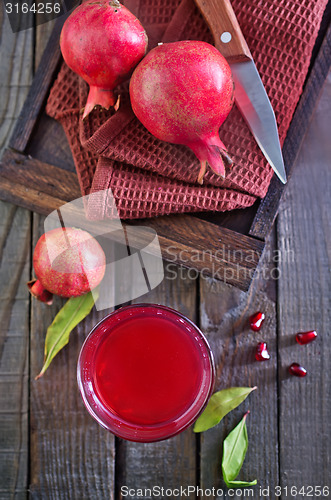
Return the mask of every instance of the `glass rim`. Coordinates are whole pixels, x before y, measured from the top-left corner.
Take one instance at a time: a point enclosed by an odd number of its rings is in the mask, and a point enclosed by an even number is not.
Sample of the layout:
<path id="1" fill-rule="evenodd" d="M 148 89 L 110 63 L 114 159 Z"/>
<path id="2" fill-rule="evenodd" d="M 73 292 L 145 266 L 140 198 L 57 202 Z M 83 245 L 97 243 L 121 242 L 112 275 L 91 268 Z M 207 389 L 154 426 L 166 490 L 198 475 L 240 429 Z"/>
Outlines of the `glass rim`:
<path id="1" fill-rule="evenodd" d="M 215 366 L 213 354 L 206 337 L 195 323 L 180 312 L 170 307 L 155 303 L 139 303 L 121 307 L 108 314 L 97 323 L 88 334 L 80 350 L 77 365 L 77 379 L 79 390 L 86 408 L 92 417 L 104 428 L 118 437 L 137 442 L 147 442 L 160 441 L 174 436 L 191 426 L 204 409 L 208 402 L 213 390 L 215 381 Z M 91 386 L 87 391 L 86 373 L 93 372 L 91 363 L 86 368 L 85 359 L 88 348 L 88 356 L 94 356 L 98 348 L 96 342 L 89 350 L 89 345 L 103 324 L 111 318 L 128 310 L 140 309 L 142 308 L 161 309 L 182 319 L 189 324 L 202 342 L 209 361 L 208 368 L 204 368 L 201 378 L 199 391 L 195 396 L 188 408 L 176 418 L 170 421 L 146 425 L 133 423 L 113 413 L 106 407 Z M 199 351 L 204 352 L 201 346 L 197 341 L 196 346 Z M 105 336 L 106 332 L 102 331 L 99 334 L 100 340 Z M 173 430 L 167 432 L 167 427 L 172 426 Z M 92 386 L 92 375 L 89 379 Z"/>

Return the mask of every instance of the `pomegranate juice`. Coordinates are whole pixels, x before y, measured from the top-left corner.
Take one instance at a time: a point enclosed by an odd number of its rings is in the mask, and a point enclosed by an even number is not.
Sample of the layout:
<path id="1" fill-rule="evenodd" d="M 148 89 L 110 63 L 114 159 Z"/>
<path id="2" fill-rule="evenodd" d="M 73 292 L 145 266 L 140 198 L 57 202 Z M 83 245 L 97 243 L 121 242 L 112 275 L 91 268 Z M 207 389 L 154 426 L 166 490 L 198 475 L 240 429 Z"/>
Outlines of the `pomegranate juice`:
<path id="1" fill-rule="evenodd" d="M 193 323 L 179 313 L 164 306 L 143 304 L 121 308 L 104 318 L 92 331 L 83 345 L 78 364 L 78 382 L 85 405 L 93 417 L 103 426 L 118 436 L 135 441 L 156 441 L 170 437 L 187 428 L 197 417 L 208 400 L 213 387 L 214 377 L 213 359 L 208 345 L 203 335 Z"/>

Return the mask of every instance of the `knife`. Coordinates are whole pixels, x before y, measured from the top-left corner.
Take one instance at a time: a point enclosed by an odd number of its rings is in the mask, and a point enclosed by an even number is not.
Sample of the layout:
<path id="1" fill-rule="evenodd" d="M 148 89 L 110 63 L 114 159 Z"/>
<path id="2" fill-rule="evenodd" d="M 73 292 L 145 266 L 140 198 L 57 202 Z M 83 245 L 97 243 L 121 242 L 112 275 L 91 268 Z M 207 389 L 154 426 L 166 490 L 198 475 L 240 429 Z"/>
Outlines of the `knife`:
<path id="1" fill-rule="evenodd" d="M 275 115 L 260 77 L 229 0 L 194 0 L 200 10 L 214 38 L 215 46 L 227 60 L 231 68 L 235 85 L 235 101 L 262 152 L 282 183 L 286 184 L 286 174 L 279 139 Z"/>

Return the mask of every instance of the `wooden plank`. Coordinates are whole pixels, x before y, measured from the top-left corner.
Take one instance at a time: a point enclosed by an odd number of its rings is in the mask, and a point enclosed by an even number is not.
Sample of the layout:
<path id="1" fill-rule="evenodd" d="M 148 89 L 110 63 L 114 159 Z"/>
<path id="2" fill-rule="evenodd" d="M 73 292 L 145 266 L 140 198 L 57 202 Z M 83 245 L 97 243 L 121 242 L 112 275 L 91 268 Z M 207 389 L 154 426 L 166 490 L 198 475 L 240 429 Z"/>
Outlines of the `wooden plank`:
<path id="1" fill-rule="evenodd" d="M 264 241 L 268 236 L 268 234 L 276 218 L 280 199 L 285 188 L 281 183 L 278 178 L 274 175 L 270 183 L 267 195 L 260 203 L 251 227 L 248 234 L 257 237 Z M 285 149 L 283 149 L 284 163 L 285 163 L 286 153 Z M 289 181 L 289 172 L 286 168 L 287 175 Z"/>
<path id="2" fill-rule="evenodd" d="M 29 279 L 30 230 L 31 226 L 30 214 L 25 210 L 0 201 L 0 373 L 0 500 L 25 498 L 28 485 L 28 392 L 29 354 L 29 294 L 25 284 Z M 25 99 L 32 76 L 33 34 L 31 29 L 13 35 L 6 13 L 1 5 L 0 12 L 0 83 L 1 89 L 0 124 L 0 154 L 7 145 L 15 123 Z"/>
<path id="3" fill-rule="evenodd" d="M 144 226 L 155 230 L 159 237 L 163 258 L 171 262 L 195 269 L 201 273 L 237 286 L 241 289 L 247 290 L 252 279 L 264 247 L 264 243 L 258 240 L 208 222 L 196 217 L 188 215 L 176 215 L 159 218 L 127 221 L 130 226 Z M 59 168 L 13 151 L 7 150 L 3 159 L 0 170 L 3 179 L 0 188 L 1 196 L 8 201 L 19 203 L 34 210 L 47 214 L 58 208 L 64 203 L 72 200 L 72 194 L 79 198 L 79 188 L 74 174 L 68 171 L 63 172 Z M 136 233 L 138 240 L 142 232 L 139 228 Z M 65 182 L 61 181 L 62 174 Z M 92 225 L 96 224 L 93 220 Z"/>
<path id="4" fill-rule="evenodd" d="M 310 80 L 311 84 L 307 85 L 306 96 L 304 100 L 304 104 L 300 105 L 298 110 L 296 119 L 292 125 L 294 132 L 289 134 L 286 144 L 290 144 L 284 148 L 284 154 L 289 163 L 293 163 L 294 157 L 296 153 L 298 145 L 298 138 L 302 138 L 304 131 L 302 123 L 306 124 L 308 120 L 302 120 L 303 112 L 307 117 L 307 106 L 308 108 L 308 115 L 312 108 L 316 95 L 316 79 L 320 86 L 325 74 L 325 68 L 330 57 L 328 49 L 329 34 L 321 50 L 319 59 L 316 68 L 316 73 L 313 73 Z M 278 205 L 281 193 L 277 179 L 274 179 L 270 187 L 269 194 L 261 203 L 251 228 L 250 234 L 264 240 L 268 233 L 276 215 Z M 35 203 L 39 201 L 33 189 L 30 193 Z M 6 199 L 13 199 L 13 194 L 5 193 Z M 47 197 L 44 204 L 44 211 L 47 205 L 51 200 Z M 247 285 L 243 285 L 242 289 L 247 289 Z M 14 198 L 18 199 L 17 191 Z M 23 203 L 27 204 L 26 196 Z"/>
<path id="5" fill-rule="evenodd" d="M 10 147 L 20 152 L 24 152 L 32 134 L 36 121 L 47 96 L 50 86 L 61 59 L 61 55 L 58 42 L 62 26 L 66 16 L 61 16 L 56 21 L 55 25 L 43 56 L 41 60 L 29 91 L 28 97 L 25 103 L 15 127 L 10 143 Z"/>
<path id="6" fill-rule="evenodd" d="M 197 464 L 196 457 L 197 452 L 195 435 L 190 428 L 177 436 L 164 441 L 153 443 L 131 443 L 117 438 L 117 498 L 121 498 L 121 486 L 129 488 L 151 488 L 155 486 L 162 488 L 179 488 L 186 485 L 196 485 Z M 180 311 L 195 322 L 197 318 L 196 313 L 197 309 L 196 294 L 196 279 L 191 279 L 186 269 L 172 266 L 171 270 L 165 267 L 165 279 L 157 288 L 134 302 L 159 303 L 166 305 Z M 130 498 L 139 498 L 138 492 Z M 142 498 L 152 498 L 152 496 L 146 495 Z"/>
<path id="7" fill-rule="evenodd" d="M 18 117 L 27 95 L 32 79 L 33 39 L 33 34 L 32 30 L 27 30 L 17 33 L 12 33 L 8 18 L 1 7 L 2 12 L 0 30 L 1 41 L 0 48 L 0 80 L 1 94 L 0 117 L 0 153 L 8 143 Z"/>
<path id="8" fill-rule="evenodd" d="M 0 326 L 0 434 L 0 499 L 20 497 L 27 490 L 28 482 L 28 380 L 29 368 L 28 364 L 29 336 L 29 295 L 26 284 L 29 279 L 30 228 L 31 230 L 30 215 L 27 211 L 0 201 Z"/>
<path id="9" fill-rule="evenodd" d="M 32 498 L 63 498 L 64 491 L 75 498 L 114 498 L 114 441 L 112 436 L 104 431 L 90 418 L 83 405 L 77 390 L 76 375 L 76 363 L 79 350 L 90 327 L 99 320 L 103 314 L 94 311 L 89 318 L 72 333 L 70 343 L 67 349 L 59 354 L 42 380 L 37 381 L 33 380 L 42 365 L 44 334 L 63 301 L 57 300 L 54 306 L 50 308 L 34 301 L 31 314 L 31 342 L 32 346 L 31 359 L 31 468 L 30 472 L 31 480 L 30 490 Z M 52 206 L 48 205 L 49 197 L 58 189 L 62 198 L 70 200 L 75 186 L 77 186 L 77 197 L 80 196 L 77 177 L 69 172 L 65 172 L 65 181 L 59 181 L 57 168 L 49 166 L 42 190 L 47 214 Z M 42 194 L 32 179 L 39 177 L 44 168 L 32 162 L 25 169 L 25 176 L 29 176 L 36 197 Z M 48 34 L 46 27 L 37 29 L 37 57 L 44 39 Z M 34 242 L 43 230 L 43 220 L 35 215 Z M 21 162 L 21 156 L 14 153 L 15 161 Z M 67 185 L 71 185 L 71 197 L 66 190 Z M 22 185 L 26 184 L 22 176 Z"/>
<path id="10" fill-rule="evenodd" d="M 17 184 L 13 191 L 13 187 L 12 182 L 5 177 L 2 177 L 0 188 L 1 198 L 6 201 L 30 210 L 46 215 L 51 211 L 57 208 L 63 204 L 63 200 L 58 199 L 54 197 L 41 192 L 39 189 L 37 190 L 24 185 L 25 184 Z"/>
<path id="11" fill-rule="evenodd" d="M 100 427 L 89 415 L 84 406 L 79 393 L 76 378 L 76 367 L 78 355 L 84 339 L 94 324 L 100 320 L 107 311 L 96 312 L 95 310 L 72 332 L 69 344 L 56 357 L 43 377 L 36 381 L 35 377 L 41 368 L 43 360 L 43 344 L 46 330 L 64 301 L 59 299 L 50 307 L 37 301 L 32 300 L 31 323 L 31 382 L 30 386 L 31 398 L 31 430 L 30 443 L 31 481 L 30 488 L 31 498 L 63 498 L 63 494 L 72 498 L 106 498 L 112 500 L 114 496 L 114 437 Z M 43 231 L 43 219 L 34 214 L 33 244 Z"/>
<path id="12" fill-rule="evenodd" d="M 81 194 L 76 173 L 67 171 L 53 165 L 46 163 L 9 149 L 7 149 L 4 154 L 0 166 L 1 177 L 11 181 L 12 190 L 14 196 L 18 196 L 21 191 L 17 190 L 13 183 L 14 179 L 17 184 L 29 189 L 31 189 L 31 193 L 36 192 L 40 192 L 41 196 L 46 195 L 46 200 L 53 198 L 61 204 L 56 206 L 54 201 L 48 208 L 39 200 L 42 207 L 46 214 L 57 208 L 62 204 L 73 200 L 80 197 Z M 29 199 L 28 195 L 25 195 L 25 203 Z M 6 188 L 2 187 L 0 189 L 4 190 Z"/>
<path id="13" fill-rule="evenodd" d="M 187 240 L 192 237 L 192 230 L 198 217 L 185 216 L 189 219 L 181 219 L 189 223 L 184 225 L 180 223 L 176 232 L 176 237 L 182 237 L 176 248 L 176 262 L 183 265 L 187 264 L 202 272 L 207 268 L 207 275 L 215 276 L 214 266 L 219 266 L 219 273 L 216 277 L 247 291 L 254 270 L 263 246 L 262 244 L 251 265 L 247 265 L 247 260 L 244 255 L 244 261 L 239 262 L 239 270 L 234 268 L 238 262 L 226 262 L 223 258 L 220 266 L 216 259 L 203 260 L 199 262 L 198 258 L 194 264 L 192 260 L 196 249 L 193 245 L 198 242 L 200 250 L 205 250 L 206 243 L 210 238 L 214 238 L 211 250 L 215 252 L 219 250 L 218 240 L 222 239 L 225 234 L 233 247 L 229 247 L 234 252 L 239 248 L 235 247 L 237 235 L 248 252 L 252 252 L 252 246 L 257 244 L 256 239 L 249 239 L 240 232 L 222 233 L 222 229 L 217 230 L 213 224 L 203 224 L 198 232 L 203 235 L 201 239 L 196 235 L 187 247 Z M 8 168 L 9 155 L 2 165 L 2 173 L 6 179 L 0 191 L 2 198 L 22 205 L 45 214 L 59 206 L 59 202 L 68 201 L 67 193 L 63 193 L 68 185 L 66 172 L 65 179 L 61 186 L 60 180 L 62 172 L 59 167 L 58 171 L 59 175 L 56 183 L 53 187 L 50 183 L 41 181 L 40 191 L 36 187 L 36 182 L 31 184 L 32 176 L 23 172 L 37 161 L 33 158 L 27 157 L 27 161 L 22 159 L 21 169 L 15 160 L 15 170 Z M 278 188 L 278 182 L 275 178 L 270 187 L 269 195 L 262 201 L 252 225 L 250 235 L 263 241 L 270 230 L 276 214 L 281 193 Z M 33 102 L 22 115 L 18 123 L 24 123 L 27 128 L 26 146 L 32 132 L 33 127 L 31 115 L 34 104 Z M 173 255 L 167 254 L 167 249 L 172 247 L 173 230 L 172 226 L 170 232 L 161 235 L 166 259 L 172 259 Z M 162 222 L 158 219 L 146 222 L 150 227 L 167 228 L 179 219 L 162 218 Z M 42 168 L 42 179 L 45 181 L 51 172 L 47 169 L 47 165 L 43 162 L 38 165 Z M 56 28 L 53 34 L 49 50 L 58 50 Z M 50 73 L 46 71 L 47 80 L 45 87 L 50 84 Z M 15 184 L 18 177 L 24 184 Z M 10 181 L 16 188 L 10 190 Z M 77 182 L 72 184 L 77 190 Z M 34 176 L 35 181 L 41 174 Z M 200 245 L 204 239 L 204 248 Z M 16 144 L 12 143 L 16 147 L 23 147 Z M 19 140 L 24 137 L 21 133 Z M 293 146 L 291 152 L 296 151 Z M 189 233 L 185 231 L 187 225 Z M 295 137 L 301 135 L 294 133 Z M 41 67 L 45 64 L 41 61 Z M 182 259 L 178 255 L 184 255 Z M 47 187 L 46 192 L 42 190 Z M 248 219 L 252 216 L 250 212 Z M 230 280 L 227 275 L 231 275 Z M 322 53 L 326 52 L 323 48 Z"/>
<path id="14" fill-rule="evenodd" d="M 41 62 L 40 69 L 31 93 L 31 97 L 26 104 L 18 123 L 11 145 L 21 150 L 28 146 L 36 125 L 37 111 L 42 108 L 42 95 L 45 97 L 52 79 L 53 74 L 56 70 L 56 51 L 59 55 L 58 46 L 58 37 L 62 18 L 54 31 L 44 58 Z M 15 185 L 16 176 L 7 176 L 5 182 L 0 191 L 2 198 L 45 214 L 49 212 L 51 208 L 58 208 L 61 197 L 52 198 L 51 194 L 46 194 L 29 186 Z M 251 235 L 263 241 L 270 230 L 277 209 L 279 197 L 272 187 L 269 195 L 261 204 L 251 230 Z M 220 278 L 243 289 L 247 290 L 251 280 L 251 273 L 255 267 L 255 263 L 250 267 L 240 264 L 240 273 L 235 272 L 235 279 L 227 279 L 226 272 L 234 273 L 231 263 L 229 271 L 226 263 L 220 266 Z M 237 231 L 241 234 L 242 229 L 247 234 L 247 223 L 243 225 L 239 223 Z M 212 265 L 217 265 L 217 262 L 209 262 L 207 266 L 209 275 L 213 275 Z M 41 45 L 37 34 L 38 45 L 36 55 L 36 59 L 40 58 Z M 163 240 L 166 246 L 171 239 L 172 231 Z M 206 226 L 207 232 L 212 235 L 214 226 Z M 194 265 L 201 273 L 204 268 L 205 261 L 200 266 Z M 36 94 L 42 87 L 42 93 L 35 101 Z M 149 222 L 153 225 L 159 225 L 159 220 Z M 180 244 L 177 253 L 182 253 L 183 248 Z M 42 151 L 43 160 L 47 157 L 46 151 Z M 10 189 L 10 181 L 14 184 L 15 189 Z M 41 75 L 47 79 L 41 84 Z M 246 220 L 245 210 L 241 221 Z M 242 274 L 246 275 L 249 272 L 249 278 L 243 278 Z M 29 162 L 24 164 L 26 168 L 31 164 Z M 185 261 L 190 253 L 183 256 Z M 250 221 L 252 215 L 250 211 L 248 218 Z M 33 150 L 37 151 L 38 147 L 34 145 Z M 230 220 L 230 225 L 233 230 L 233 225 Z M 200 233 L 204 235 L 204 228 Z M 239 220 L 234 217 L 232 221 Z M 43 177 L 47 176 L 46 170 Z M 178 258 L 177 263 L 182 263 Z M 50 55 L 46 56 L 48 50 Z M 194 219 L 191 219 L 191 226 Z"/>
<path id="15" fill-rule="evenodd" d="M 309 122 L 307 118 L 311 116 L 322 87 L 325 81 L 331 62 L 331 24 L 328 29 L 311 73 L 306 83 L 304 91 L 294 115 L 283 147 L 283 154 L 289 181 L 291 176 L 298 151 L 306 133 Z M 275 219 L 280 201 L 285 187 L 274 177 L 271 182 L 267 195 L 261 202 L 250 230 L 249 234 L 264 240 L 266 239 Z M 330 13 L 330 3 L 328 9 Z"/>
<path id="16" fill-rule="evenodd" d="M 278 223 L 278 239 L 283 248 L 291 248 L 294 253 L 292 262 L 280 260 L 279 299 L 279 341 L 280 363 L 279 375 L 281 416 L 280 423 L 280 451 L 281 483 L 282 487 L 330 485 L 330 462 L 331 430 L 330 421 L 331 407 L 330 362 L 330 257 L 331 239 L 329 214 L 331 209 L 330 182 L 330 169 L 331 147 L 329 129 L 329 119 L 331 111 L 331 74 L 329 73 L 302 147 L 296 162 L 296 168 L 280 208 Z M 312 344 L 300 346 L 294 341 L 295 332 L 316 329 L 319 335 L 317 340 Z M 288 367 L 293 361 L 303 365 L 309 371 L 305 379 L 298 379 L 288 374 Z M 302 493 L 295 498 L 307 498 Z"/>
<path id="17" fill-rule="evenodd" d="M 213 488 L 221 490 L 218 498 L 242 498 L 242 495 L 229 495 L 222 477 L 221 466 L 223 440 L 240 420 L 246 411 L 251 410 L 247 422 L 249 445 L 245 461 L 239 477 L 244 480 L 258 479 L 258 486 L 254 487 L 254 496 L 258 496 L 259 487 L 273 486 L 278 483 L 278 467 L 277 402 L 277 353 L 276 330 L 276 283 L 275 260 L 276 256 L 274 239 L 269 239 L 267 247 L 250 290 L 245 293 L 226 284 L 208 279 L 201 279 L 200 284 L 200 326 L 209 341 L 214 353 L 217 375 L 215 391 L 234 386 L 258 386 L 257 390 L 250 395 L 247 400 L 225 417 L 219 425 L 201 434 L 200 486 L 204 489 Z M 259 309 L 267 315 L 263 327 L 258 334 L 249 330 L 248 317 Z M 271 359 L 266 363 L 257 362 L 254 357 L 256 345 L 261 341 L 267 342 Z"/>
<path id="18" fill-rule="evenodd" d="M 51 162 L 55 167 L 58 167 L 64 171 L 64 176 L 66 171 L 70 171 L 76 175 L 76 180 L 74 186 L 78 185 L 78 180 L 71 150 L 65 132 L 60 123 L 47 115 L 45 111 L 42 111 L 36 123 L 31 139 L 28 144 L 25 152 L 26 156 L 34 158 L 48 164 Z M 43 171 L 39 173 L 43 176 Z M 65 177 L 64 177 L 63 182 L 65 182 Z M 74 198 L 74 192 L 72 196 Z"/>
<path id="19" fill-rule="evenodd" d="M 34 60 L 34 71 L 36 72 L 40 64 L 48 42 L 51 36 L 57 22 L 57 18 L 47 22 L 40 24 L 40 22 L 46 17 L 42 14 L 36 13 L 35 45 Z"/>
<path id="20" fill-rule="evenodd" d="M 210 276 L 234 285 L 243 290 L 247 290 L 252 279 L 264 247 L 264 243 L 197 218 L 183 215 L 165 217 L 162 221 L 158 218 L 143 221 L 143 224 L 156 230 L 160 241 L 164 259 L 195 269 L 204 276 Z"/>
<path id="21" fill-rule="evenodd" d="M 53 308 L 45 308 L 39 303 L 34 303 L 32 313 L 32 341 L 35 346 L 32 357 L 31 419 L 33 430 L 31 436 L 31 494 L 32 498 L 61 497 L 64 491 L 76 498 L 114 498 L 114 438 L 100 428 L 89 416 L 83 405 L 77 389 L 76 376 L 76 362 L 80 348 L 89 329 L 101 318 L 102 314 L 93 311 L 89 318 L 79 325 L 71 335 L 71 341 L 66 351 L 61 352 L 53 363 L 59 363 L 58 369 L 51 367 L 42 380 L 32 381 L 42 364 L 44 333 L 63 301 L 58 300 Z M 33 195 L 46 194 L 44 199 L 45 215 L 65 202 L 81 196 L 76 174 L 66 171 L 59 172 L 59 168 L 50 166 L 46 169 L 37 161 L 20 170 L 24 175 L 19 181 L 26 184 L 24 177 L 28 176 L 33 189 Z M 46 40 L 50 33 L 51 22 L 37 27 L 36 44 L 36 65 L 41 59 Z M 34 242 L 43 230 L 43 219 L 35 215 Z M 56 405 L 58 412 L 54 417 L 53 402 L 49 396 L 53 392 L 61 395 Z M 40 173 L 44 174 L 42 178 L 43 185 L 41 189 L 34 183 L 33 178 L 41 178 Z M 54 208 L 54 192 L 60 193 L 61 201 L 55 200 Z M 14 163 L 22 160 L 17 157 Z M 69 376 L 65 373 L 69 368 Z M 65 386 L 65 394 L 61 394 Z M 67 189 L 70 185 L 70 195 Z"/>
<path id="22" fill-rule="evenodd" d="M 17 127 L 11 142 L 12 147 L 21 151 L 25 150 L 36 122 L 36 119 L 53 78 L 60 56 L 58 40 L 61 27 L 64 20 L 65 16 L 61 16 L 55 23 L 55 27 L 50 39 L 41 63 L 31 90 L 31 94 L 18 121 Z M 265 231 L 270 229 L 275 216 L 275 210 L 278 205 L 274 200 L 279 200 L 280 194 L 280 184 L 275 186 L 276 193 L 271 190 L 270 196 L 266 197 L 261 205 L 257 215 L 256 224 L 252 226 L 251 234 L 265 239 Z M 38 42 L 36 58 L 39 62 L 41 46 Z M 300 120 L 300 116 L 298 120 L 307 123 L 307 120 Z M 39 39 L 38 36 L 39 31 L 37 31 L 37 43 Z M 39 27 L 40 31 L 44 28 Z M 305 112 L 304 117 L 308 114 Z M 296 133 L 292 134 L 296 137 Z"/>

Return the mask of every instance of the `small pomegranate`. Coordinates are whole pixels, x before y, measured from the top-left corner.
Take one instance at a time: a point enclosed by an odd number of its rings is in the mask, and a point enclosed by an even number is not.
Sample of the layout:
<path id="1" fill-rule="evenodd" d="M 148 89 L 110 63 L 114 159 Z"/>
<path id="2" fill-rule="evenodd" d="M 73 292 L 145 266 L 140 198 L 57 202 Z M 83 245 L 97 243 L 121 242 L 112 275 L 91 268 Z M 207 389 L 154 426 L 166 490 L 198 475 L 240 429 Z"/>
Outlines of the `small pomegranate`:
<path id="1" fill-rule="evenodd" d="M 249 320 L 250 326 L 251 329 L 256 332 L 260 330 L 265 319 L 265 315 L 264 313 L 259 311 L 250 316 Z"/>
<path id="2" fill-rule="evenodd" d="M 292 363 L 289 368 L 289 370 L 290 374 L 299 377 L 305 377 L 307 373 L 306 369 L 302 366 L 297 363 Z"/>
<path id="3" fill-rule="evenodd" d="M 197 181 L 202 184 L 204 175 L 208 164 L 217 175 L 225 178 L 225 167 L 222 159 L 231 164 L 231 160 L 224 145 L 219 136 L 219 129 L 231 110 L 234 98 L 234 86 L 230 67 L 225 59 L 216 48 L 206 42 L 188 40 L 176 42 L 161 44 L 151 50 L 135 69 L 130 80 L 130 95 L 132 108 L 137 117 L 148 130 L 157 138 L 167 142 L 186 145 L 193 151 L 200 161 L 201 166 Z"/>
<path id="4" fill-rule="evenodd" d="M 260 342 L 257 346 L 256 348 L 255 357 L 257 361 L 265 361 L 270 359 L 270 356 L 267 348 L 267 344 L 264 342 Z"/>
<path id="5" fill-rule="evenodd" d="M 49 304 L 51 303 L 53 293 L 62 297 L 73 297 L 83 295 L 96 287 L 101 281 L 105 272 L 106 259 L 103 249 L 94 237 L 84 230 L 66 227 L 53 229 L 42 235 L 36 245 L 33 256 L 33 265 L 37 279 L 27 283 L 31 294 L 40 300 Z"/>
<path id="6" fill-rule="evenodd" d="M 87 0 L 74 10 L 65 22 L 62 29 L 60 40 L 61 51 L 64 59 L 69 67 L 89 84 L 90 89 L 83 116 L 84 119 L 97 104 L 107 109 L 117 102 L 113 91 L 119 84 L 128 78 L 134 68 L 146 53 L 148 41 L 145 30 L 137 18 L 125 7 L 116 0 Z"/>
<path id="7" fill-rule="evenodd" d="M 306 332 L 296 333 L 296 341 L 301 345 L 305 345 L 313 341 L 317 338 L 317 332 L 315 331 L 310 331 Z"/>

